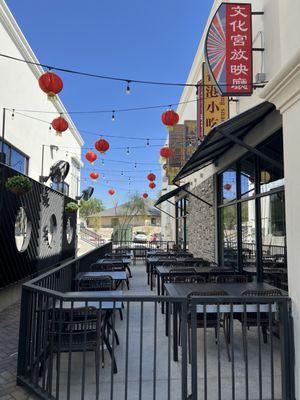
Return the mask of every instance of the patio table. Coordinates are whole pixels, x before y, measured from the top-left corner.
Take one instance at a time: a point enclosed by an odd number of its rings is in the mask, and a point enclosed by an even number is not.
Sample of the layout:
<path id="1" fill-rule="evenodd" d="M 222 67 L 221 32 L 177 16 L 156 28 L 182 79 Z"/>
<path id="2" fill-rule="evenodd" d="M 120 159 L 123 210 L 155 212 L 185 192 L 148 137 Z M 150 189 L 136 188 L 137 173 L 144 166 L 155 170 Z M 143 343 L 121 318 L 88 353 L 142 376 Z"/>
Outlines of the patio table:
<path id="1" fill-rule="evenodd" d="M 186 265 L 181 268 L 180 271 L 176 272 L 177 275 L 198 275 L 203 277 L 207 280 L 212 270 L 214 271 L 214 274 L 218 274 L 222 275 L 222 274 L 230 272 L 234 273 L 233 269 L 229 267 L 204 266 L 190 267 L 185 261 Z M 157 294 L 160 295 L 160 294 L 164 295 L 165 292 L 164 287 L 165 282 L 164 281 L 167 276 L 168 276 L 170 271 L 175 269 L 171 266 L 162 266 L 160 265 L 155 267 L 157 279 Z M 192 268 L 197 272 L 185 271 L 184 270 L 185 267 L 190 268 L 188 267 Z M 217 268 L 219 272 L 215 272 Z"/>
<path id="2" fill-rule="evenodd" d="M 153 290 L 153 275 L 155 272 L 155 267 L 158 265 L 168 263 L 174 263 L 174 259 L 175 260 L 177 260 L 175 262 L 183 262 L 187 264 L 192 264 L 198 261 L 202 261 L 204 259 L 197 258 L 193 258 L 191 253 L 190 255 L 182 257 L 175 254 L 171 261 L 169 258 L 167 258 L 154 256 L 152 257 L 147 257 L 146 261 L 147 283 L 150 284 L 150 289 Z"/>
<path id="3" fill-rule="evenodd" d="M 127 269 L 129 273 L 129 276 L 131 279 L 132 275 L 132 274 L 129 266 L 131 262 L 131 258 L 110 259 L 108 258 L 99 258 L 96 262 L 97 264 L 104 265 L 109 265 L 124 266 L 124 269 Z"/>
<path id="4" fill-rule="evenodd" d="M 254 290 L 263 291 L 277 289 L 273 286 L 266 283 L 250 282 L 248 283 L 205 283 L 201 284 L 187 283 L 168 283 L 164 285 L 165 287 L 166 294 L 171 297 L 176 297 L 187 298 L 191 292 L 225 291 L 228 295 L 228 297 L 242 297 L 242 293 L 247 290 Z M 174 361 L 178 361 L 178 316 L 179 306 L 174 303 L 173 306 L 173 357 Z M 166 311 L 166 335 L 169 335 L 169 328 L 168 324 L 170 311 L 168 306 Z M 243 312 L 244 308 L 242 304 L 236 304 L 233 312 Z M 255 308 L 246 306 L 246 312 L 248 313 L 255 312 Z M 203 312 L 203 305 L 197 305 L 197 312 Z M 222 312 L 228 312 L 228 305 L 224 304 L 223 306 Z M 285 291 L 281 290 L 282 295 L 288 295 Z M 216 305 L 212 305 L 209 306 L 215 306 L 211 312 L 215 312 Z"/>
<path id="5" fill-rule="evenodd" d="M 79 286 L 79 282 L 82 277 L 96 277 L 109 276 L 111 277 L 115 284 L 115 289 L 116 289 L 122 284 L 123 286 L 124 281 L 127 281 L 127 275 L 125 271 L 96 271 L 92 272 L 82 272 L 77 274 L 75 278 L 75 283 L 77 290 Z"/>
<path id="6" fill-rule="evenodd" d="M 122 309 L 123 305 L 122 301 L 113 301 L 109 300 L 107 301 L 103 301 L 102 298 L 109 297 L 119 297 L 123 296 L 123 290 L 115 290 L 111 291 L 95 291 L 67 292 L 63 294 L 70 296 L 77 296 L 79 292 L 81 297 L 87 298 L 90 297 L 94 298 L 97 297 L 101 298 L 101 300 L 97 301 L 94 300 L 88 301 L 77 300 L 73 301 L 73 308 L 81 308 L 86 306 L 90 307 L 94 307 L 99 310 L 105 310 Z M 66 300 L 62 302 L 62 308 L 67 309 L 71 308 L 72 301 Z M 57 309 L 60 305 L 59 299 L 56 304 Z"/>

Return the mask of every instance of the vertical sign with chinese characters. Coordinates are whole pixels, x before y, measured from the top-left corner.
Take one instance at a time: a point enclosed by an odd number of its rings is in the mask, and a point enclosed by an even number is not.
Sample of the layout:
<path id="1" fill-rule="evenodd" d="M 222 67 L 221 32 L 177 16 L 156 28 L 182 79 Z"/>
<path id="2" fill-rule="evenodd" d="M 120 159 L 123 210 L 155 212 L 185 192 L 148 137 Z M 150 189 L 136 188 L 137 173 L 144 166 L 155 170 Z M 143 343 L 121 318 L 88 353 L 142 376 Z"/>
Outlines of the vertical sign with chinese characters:
<path id="1" fill-rule="evenodd" d="M 233 96 L 252 95 L 252 37 L 251 4 L 245 3 L 222 3 L 214 15 L 207 33 L 205 45 L 205 55 L 210 73 L 217 85 L 219 92 L 224 95 Z"/>
<path id="2" fill-rule="evenodd" d="M 201 79 L 198 83 L 198 88 L 197 107 L 197 131 L 198 139 L 203 140 L 204 136 L 203 127 L 203 94 L 202 85 L 202 81 Z"/>
<path id="3" fill-rule="evenodd" d="M 203 132 L 204 136 L 207 135 L 214 126 L 228 119 L 229 117 L 229 98 L 226 96 L 221 96 L 218 91 L 216 86 L 211 78 L 208 70 L 205 63 L 203 63 L 203 70 L 202 74 L 203 88 L 201 88 L 203 91 Z"/>

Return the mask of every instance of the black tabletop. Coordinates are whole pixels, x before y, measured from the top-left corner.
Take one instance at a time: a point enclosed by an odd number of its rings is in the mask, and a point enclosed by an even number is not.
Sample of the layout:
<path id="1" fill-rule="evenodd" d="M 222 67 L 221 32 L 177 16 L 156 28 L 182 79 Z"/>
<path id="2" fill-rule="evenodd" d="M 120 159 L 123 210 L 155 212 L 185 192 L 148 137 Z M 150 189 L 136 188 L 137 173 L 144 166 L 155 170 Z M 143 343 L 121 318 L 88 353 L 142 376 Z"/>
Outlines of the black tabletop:
<path id="1" fill-rule="evenodd" d="M 118 265 L 129 264 L 131 261 L 131 259 L 127 258 L 114 259 L 104 258 L 106 259 L 101 258 L 99 259 L 98 259 L 96 263 L 106 265 L 104 264 Z"/>
<path id="2" fill-rule="evenodd" d="M 277 267 L 275 264 L 274 267 L 268 268 L 263 268 L 263 272 L 265 273 L 276 274 L 287 274 L 287 269 L 281 267 Z M 243 268 L 244 271 L 250 274 L 256 274 L 257 272 L 256 266 L 248 266 Z"/>
<path id="3" fill-rule="evenodd" d="M 92 272 L 85 272 L 77 274 L 75 279 L 78 280 L 83 277 L 96 277 L 109 276 L 114 280 L 125 280 L 127 279 L 127 275 L 125 271 L 94 271 Z"/>
<path id="4" fill-rule="evenodd" d="M 218 270 L 218 273 L 222 274 L 223 273 L 234 272 L 233 269 L 223 267 L 203 266 L 199 266 L 195 267 L 191 266 L 190 268 L 193 268 L 196 272 L 193 273 L 200 274 L 207 274 L 211 273 L 212 269 L 214 271 Z M 178 271 L 175 270 L 177 269 L 170 266 L 158 266 L 157 265 L 156 270 L 159 275 L 165 275 L 169 274 L 170 270 L 176 271 L 179 274 L 183 274 L 183 275 L 187 273 L 184 269 L 186 267 L 184 267 Z"/>
<path id="5" fill-rule="evenodd" d="M 175 259 L 177 263 L 178 262 L 190 263 L 201 262 L 202 260 L 203 259 L 198 259 L 186 256 L 176 256 L 172 257 L 172 259 L 162 257 L 158 257 L 154 256 L 156 257 L 148 257 L 147 260 L 150 264 L 154 264 L 159 262 L 164 263 L 170 262 L 170 263 L 174 262 Z"/>
<path id="6" fill-rule="evenodd" d="M 247 290 L 269 290 L 278 289 L 273 286 L 266 283 L 249 282 L 251 283 L 199 283 L 201 284 L 193 283 L 169 283 L 165 284 L 165 290 L 168 295 L 172 297 L 187 297 L 190 293 L 195 292 L 201 291 L 205 292 L 212 291 L 224 291 L 228 293 L 228 296 L 235 297 L 241 297 L 242 293 Z M 281 290 L 283 296 L 288 294 L 285 291 Z"/>
<path id="7" fill-rule="evenodd" d="M 122 301 L 119 301 L 103 300 L 103 298 L 108 297 L 119 297 L 123 296 L 123 292 L 118 290 L 114 291 L 92 291 L 85 292 L 87 291 L 75 292 L 66 292 L 67 295 L 72 295 L 80 293 L 84 298 L 92 297 L 94 298 L 99 296 L 99 301 L 92 300 L 87 302 L 80 299 L 73 302 L 73 308 L 82 308 L 87 306 L 91 307 L 95 307 L 97 309 L 107 310 L 114 309 L 122 309 Z M 65 309 L 71 309 L 72 305 L 72 302 L 67 300 L 62 302 L 62 307 Z M 60 303 L 58 300 L 55 307 L 60 307 Z"/>

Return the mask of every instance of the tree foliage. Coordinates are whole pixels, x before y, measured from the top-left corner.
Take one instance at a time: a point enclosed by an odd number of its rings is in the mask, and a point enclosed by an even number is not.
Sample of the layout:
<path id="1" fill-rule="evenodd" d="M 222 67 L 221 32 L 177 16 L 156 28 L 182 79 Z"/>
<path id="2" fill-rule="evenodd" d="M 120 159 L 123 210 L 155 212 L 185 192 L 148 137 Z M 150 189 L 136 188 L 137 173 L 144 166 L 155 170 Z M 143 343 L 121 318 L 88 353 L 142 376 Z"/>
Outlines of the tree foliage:
<path id="1" fill-rule="evenodd" d="M 86 201 L 81 199 L 79 212 L 81 218 L 86 219 L 88 216 L 93 215 L 99 213 L 104 210 L 104 206 L 102 200 L 96 198 L 92 198 Z"/>

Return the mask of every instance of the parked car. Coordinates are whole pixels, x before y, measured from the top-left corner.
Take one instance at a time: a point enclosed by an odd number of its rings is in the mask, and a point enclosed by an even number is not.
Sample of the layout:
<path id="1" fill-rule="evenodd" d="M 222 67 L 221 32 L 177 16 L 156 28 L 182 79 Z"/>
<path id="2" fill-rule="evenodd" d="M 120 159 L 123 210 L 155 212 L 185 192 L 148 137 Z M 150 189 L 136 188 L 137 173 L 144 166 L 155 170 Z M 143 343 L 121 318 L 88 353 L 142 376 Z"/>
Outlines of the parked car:
<path id="1" fill-rule="evenodd" d="M 136 242 L 138 242 L 142 243 L 147 242 L 148 238 L 147 239 L 147 234 L 145 232 L 137 231 L 134 235 L 133 237 L 133 241 Z"/>

